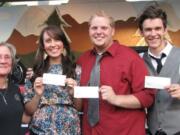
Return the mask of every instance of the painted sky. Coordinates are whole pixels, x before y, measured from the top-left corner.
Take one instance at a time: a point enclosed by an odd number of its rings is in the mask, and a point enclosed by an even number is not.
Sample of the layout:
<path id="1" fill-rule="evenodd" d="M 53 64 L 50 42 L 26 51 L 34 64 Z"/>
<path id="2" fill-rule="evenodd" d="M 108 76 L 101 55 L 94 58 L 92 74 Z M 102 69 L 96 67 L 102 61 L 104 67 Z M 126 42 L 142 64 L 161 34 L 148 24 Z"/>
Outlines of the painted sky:
<path id="1" fill-rule="evenodd" d="M 0 42 L 4 41 L 8 40 L 7 39 L 11 34 L 18 21 L 26 10 L 26 8 L 21 6 L 20 7 L 18 6 L 16 7 L 10 7 L 12 8 L 8 7 L 9 8 L 5 7 L 7 8 L 4 7 L 0 7 Z"/>

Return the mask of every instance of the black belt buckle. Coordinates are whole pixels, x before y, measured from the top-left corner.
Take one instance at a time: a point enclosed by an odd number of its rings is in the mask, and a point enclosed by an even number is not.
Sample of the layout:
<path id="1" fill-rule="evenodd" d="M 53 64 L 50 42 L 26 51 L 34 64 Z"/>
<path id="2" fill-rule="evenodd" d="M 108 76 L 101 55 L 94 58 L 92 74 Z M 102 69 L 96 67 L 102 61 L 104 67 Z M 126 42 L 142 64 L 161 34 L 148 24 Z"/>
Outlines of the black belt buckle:
<path id="1" fill-rule="evenodd" d="M 166 132 L 161 129 L 160 129 L 156 131 L 155 135 L 167 135 Z"/>

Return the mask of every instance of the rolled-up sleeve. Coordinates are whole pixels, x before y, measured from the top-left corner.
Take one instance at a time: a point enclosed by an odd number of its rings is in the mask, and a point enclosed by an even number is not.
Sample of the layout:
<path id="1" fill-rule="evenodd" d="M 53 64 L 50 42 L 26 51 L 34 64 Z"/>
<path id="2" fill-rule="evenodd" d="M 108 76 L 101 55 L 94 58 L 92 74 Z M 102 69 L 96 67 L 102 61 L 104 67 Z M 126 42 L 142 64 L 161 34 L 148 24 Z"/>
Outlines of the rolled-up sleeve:
<path id="1" fill-rule="evenodd" d="M 148 71 L 143 60 L 140 58 L 138 58 L 132 62 L 132 64 L 131 68 L 132 72 L 130 73 L 132 73 L 131 77 L 132 81 L 132 88 L 133 94 L 140 102 L 143 108 L 144 107 L 148 107 L 152 105 L 154 101 L 155 95 L 155 89 L 151 89 L 145 88 L 145 76 L 149 75 Z"/>

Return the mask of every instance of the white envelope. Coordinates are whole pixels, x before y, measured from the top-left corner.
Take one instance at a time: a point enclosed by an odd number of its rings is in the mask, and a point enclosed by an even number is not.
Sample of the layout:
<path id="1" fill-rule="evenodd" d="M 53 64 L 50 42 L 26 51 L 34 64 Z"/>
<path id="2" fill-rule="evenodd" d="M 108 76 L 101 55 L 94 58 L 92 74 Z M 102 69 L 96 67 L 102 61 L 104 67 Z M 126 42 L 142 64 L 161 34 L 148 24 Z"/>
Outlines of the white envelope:
<path id="1" fill-rule="evenodd" d="M 77 86 L 75 87 L 74 88 L 74 97 L 77 98 L 99 98 L 99 87 L 89 86 Z"/>
<path id="2" fill-rule="evenodd" d="M 54 85 L 65 86 L 65 82 L 66 76 L 65 75 L 61 75 L 48 73 L 44 73 L 43 76 L 43 84 L 50 84 Z"/>
<path id="3" fill-rule="evenodd" d="M 145 88 L 149 88 L 160 89 L 164 89 L 165 87 L 170 85 L 171 83 L 171 78 L 161 77 L 147 76 L 145 76 Z"/>

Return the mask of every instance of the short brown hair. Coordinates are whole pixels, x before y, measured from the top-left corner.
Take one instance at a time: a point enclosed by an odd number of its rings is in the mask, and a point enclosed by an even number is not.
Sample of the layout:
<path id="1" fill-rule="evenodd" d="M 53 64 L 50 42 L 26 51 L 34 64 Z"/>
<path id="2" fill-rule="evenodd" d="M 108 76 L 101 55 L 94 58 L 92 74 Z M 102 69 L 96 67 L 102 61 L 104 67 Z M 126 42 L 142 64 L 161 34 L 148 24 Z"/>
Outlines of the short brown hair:
<path id="1" fill-rule="evenodd" d="M 167 26 L 167 16 L 166 12 L 161 9 L 157 3 L 154 3 L 150 5 L 151 6 L 146 7 L 144 11 L 142 13 L 138 18 L 137 21 L 138 19 L 138 26 L 141 31 L 143 30 L 143 26 L 142 26 L 144 21 L 147 19 L 151 19 L 160 18 L 162 21 L 165 29 Z"/>

